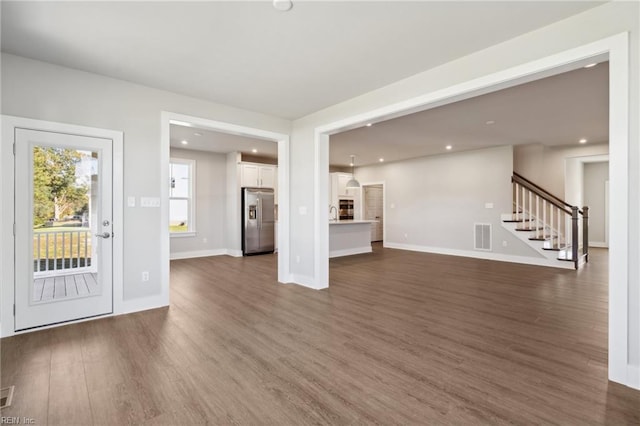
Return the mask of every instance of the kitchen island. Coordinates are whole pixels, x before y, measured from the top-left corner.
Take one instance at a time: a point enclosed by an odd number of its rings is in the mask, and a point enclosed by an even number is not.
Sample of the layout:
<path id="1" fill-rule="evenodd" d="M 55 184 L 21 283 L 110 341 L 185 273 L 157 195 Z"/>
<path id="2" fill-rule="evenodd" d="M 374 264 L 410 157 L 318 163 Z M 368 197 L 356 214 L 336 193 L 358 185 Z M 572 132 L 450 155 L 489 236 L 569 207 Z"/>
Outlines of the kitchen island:
<path id="1" fill-rule="evenodd" d="M 339 220 L 329 222 L 329 258 L 372 252 L 371 239 L 371 223 L 377 222 L 373 220 Z"/>

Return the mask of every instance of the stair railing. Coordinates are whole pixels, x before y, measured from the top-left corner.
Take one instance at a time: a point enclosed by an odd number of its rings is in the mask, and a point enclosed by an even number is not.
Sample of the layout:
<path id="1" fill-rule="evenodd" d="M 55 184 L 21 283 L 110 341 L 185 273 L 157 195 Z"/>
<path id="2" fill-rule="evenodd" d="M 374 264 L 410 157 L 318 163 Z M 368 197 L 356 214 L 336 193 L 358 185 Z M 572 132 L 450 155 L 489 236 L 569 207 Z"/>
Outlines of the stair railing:
<path id="1" fill-rule="evenodd" d="M 577 206 L 573 206 L 536 184 L 514 172 L 512 178 L 514 213 L 516 218 L 521 224 L 523 230 L 535 231 L 534 239 L 550 241 L 552 247 L 564 250 L 564 260 L 572 260 L 577 270 L 581 261 L 588 262 L 588 243 L 589 239 L 588 224 L 588 213 L 589 209 L 586 205 L 580 210 Z M 582 253 L 580 254 L 579 247 L 582 242 Z M 578 232 L 582 224 L 582 233 Z M 570 248 L 570 257 L 568 258 Z"/>

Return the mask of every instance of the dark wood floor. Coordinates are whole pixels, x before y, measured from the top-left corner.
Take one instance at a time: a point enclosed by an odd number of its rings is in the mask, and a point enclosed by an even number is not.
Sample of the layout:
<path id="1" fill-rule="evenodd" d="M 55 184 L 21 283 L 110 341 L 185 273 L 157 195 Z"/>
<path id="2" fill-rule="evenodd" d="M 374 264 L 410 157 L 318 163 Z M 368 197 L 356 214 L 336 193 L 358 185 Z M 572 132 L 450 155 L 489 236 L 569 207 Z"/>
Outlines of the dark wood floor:
<path id="1" fill-rule="evenodd" d="M 275 283 L 276 258 L 270 255 L 245 258 L 215 257 L 171 262 L 172 307 L 84 323 L 7 338 L 2 341 L 2 386 L 16 384 L 15 402 L 2 416 L 29 416 L 41 424 L 333 424 L 640 424 L 640 392 L 607 381 L 607 316 L 606 251 L 595 251 L 591 263 L 580 272 L 376 248 L 373 254 L 331 259 L 331 289 L 319 291 Z"/>

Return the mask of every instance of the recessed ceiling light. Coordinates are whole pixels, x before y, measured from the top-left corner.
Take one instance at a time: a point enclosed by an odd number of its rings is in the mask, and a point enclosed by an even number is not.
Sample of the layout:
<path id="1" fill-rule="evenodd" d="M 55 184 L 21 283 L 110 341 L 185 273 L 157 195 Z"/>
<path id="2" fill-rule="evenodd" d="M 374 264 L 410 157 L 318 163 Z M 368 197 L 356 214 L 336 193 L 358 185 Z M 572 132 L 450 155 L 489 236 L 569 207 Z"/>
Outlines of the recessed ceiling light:
<path id="1" fill-rule="evenodd" d="M 252 149 L 252 153 L 257 153 L 258 152 L 257 149 L 253 148 L 255 149 Z"/>
<path id="2" fill-rule="evenodd" d="M 291 0 L 273 0 L 273 7 L 278 10 L 281 11 L 288 11 L 292 8 L 293 4 Z"/>
<path id="3" fill-rule="evenodd" d="M 379 158 L 379 162 L 384 162 L 384 158 Z"/>
<path id="4" fill-rule="evenodd" d="M 196 132 L 194 132 L 194 136 L 199 136 L 197 137 L 202 136 L 202 133 Z"/>
<path id="5" fill-rule="evenodd" d="M 372 125 L 372 123 L 367 123 L 366 125 L 367 127 L 371 127 Z"/>
<path id="6" fill-rule="evenodd" d="M 182 139 L 181 144 L 186 145 L 188 144 L 188 141 L 187 140 L 183 140 Z"/>
<path id="7" fill-rule="evenodd" d="M 591 68 L 596 66 L 598 64 L 596 63 L 591 63 L 586 65 L 585 64 L 584 68 Z"/>
<path id="8" fill-rule="evenodd" d="M 495 124 L 495 121 L 493 120 L 489 120 L 484 123 L 487 125 L 491 125 Z"/>
<path id="9" fill-rule="evenodd" d="M 587 139 L 583 138 L 579 140 L 579 143 L 583 144 L 587 143 Z"/>
<path id="10" fill-rule="evenodd" d="M 448 145 L 445 147 L 447 150 L 451 150 L 452 149 L 452 145 Z"/>
<path id="11" fill-rule="evenodd" d="M 352 163 L 351 161 L 349 164 L 350 167 L 353 167 L 354 165 L 353 161 Z"/>

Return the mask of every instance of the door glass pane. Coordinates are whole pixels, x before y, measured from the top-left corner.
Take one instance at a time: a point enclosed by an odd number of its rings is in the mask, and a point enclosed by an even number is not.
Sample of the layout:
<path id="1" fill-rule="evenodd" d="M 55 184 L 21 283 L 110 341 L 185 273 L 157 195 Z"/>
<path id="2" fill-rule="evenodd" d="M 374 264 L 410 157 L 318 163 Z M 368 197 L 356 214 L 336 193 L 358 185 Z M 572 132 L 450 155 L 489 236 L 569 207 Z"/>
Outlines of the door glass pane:
<path id="1" fill-rule="evenodd" d="M 171 199 L 169 204 L 170 208 L 170 232 L 186 232 L 189 228 L 188 224 L 189 210 L 189 205 L 188 200 L 180 199 Z"/>
<path id="2" fill-rule="evenodd" d="M 32 194 L 33 204 L 32 215 L 33 235 L 32 242 L 33 264 L 33 283 L 31 295 L 32 303 L 50 302 L 99 294 L 96 245 L 91 237 L 97 230 L 99 193 L 98 192 L 98 153 L 89 151 L 46 146 L 35 146 L 32 150 Z"/>

